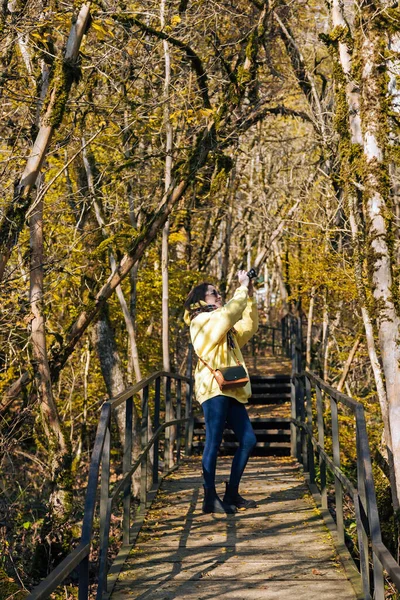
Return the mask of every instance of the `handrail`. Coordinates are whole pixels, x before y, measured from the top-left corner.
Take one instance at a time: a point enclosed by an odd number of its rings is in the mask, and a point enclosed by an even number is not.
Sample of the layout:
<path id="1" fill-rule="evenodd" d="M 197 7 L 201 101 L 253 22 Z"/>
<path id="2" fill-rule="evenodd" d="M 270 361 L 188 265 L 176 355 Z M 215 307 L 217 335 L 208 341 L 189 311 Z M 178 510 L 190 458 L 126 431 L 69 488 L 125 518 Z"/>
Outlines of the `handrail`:
<path id="1" fill-rule="evenodd" d="M 278 350 L 280 354 L 285 354 L 285 343 L 282 334 L 282 326 L 280 327 L 267 324 L 260 324 L 257 332 L 248 343 L 248 352 L 251 351 L 251 354 L 254 358 L 258 353 L 262 353 L 265 348 L 270 348 L 274 355 Z"/>
<path id="2" fill-rule="evenodd" d="M 141 480 L 140 501 L 146 508 L 147 488 L 147 456 L 154 447 L 153 475 L 152 479 L 154 486 L 159 482 L 158 461 L 159 440 L 162 433 L 169 429 L 169 434 L 165 434 L 165 460 L 164 471 L 168 472 L 172 466 L 169 462 L 173 452 L 173 440 L 176 439 L 176 460 L 178 465 L 180 458 L 180 428 L 184 423 L 185 453 L 190 455 L 193 435 L 192 382 L 191 374 L 192 364 L 192 353 L 190 345 L 189 350 L 186 376 L 164 371 L 158 371 L 125 390 L 120 394 L 106 402 L 102 406 L 90 463 L 80 544 L 37 586 L 30 593 L 26 600 L 44 600 L 79 566 L 79 600 L 87 600 L 89 595 L 89 557 L 93 536 L 93 525 L 96 506 L 100 504 L 100 547 L 98 584 L 96 598 L 100 600 L 107 587 L 107 559 L 109 531 L 112 508 L 123 494 L 123 546 L 130 545 L 130 517 L 131 483 L 134 474 L 141 466 Z M 110 455 L 111 421 L 113 410 L 125 402 L 125 435 L 123 461 L 123 477 L 110 492 Z M 133 396 L 142 391 L 141 452 L 132 466 L 131 462 L 133 434 L 132 430 L 133 418 Z M 171 381 L 175 381 L 176 417 L 160 423 L 161 393 L 161 380 L 165 380 L 165 403 L 166 413 L 172 414 Z M 149 407 L 148 400 L 149 386 L 155 382 L 154 419 L 154 432 L 150 440 L 147 440 Z M 185 416 L 181 416 L 182 401 L 181 384 L 186 383 L 186 393 Z M 173 426 L 177 429 L 175 437 L 172 431 Z M 100 500 L 97 499 L 100 482 Z"/>
<path id="3" fill-rule="evenodd" d="M 339 541 L 344 544 L 345 536 L 343 505 L 343 489 L 353 498 L 359 551 L 361 581 L 365 600 L 384 600 L 384 568 L 399 592 L 400 590 L 400 567 L 382 541 L 381 530 L 377 505 L 364 408 L 362 404 L 349 396 L 336 390 L 314 373 L 301 370 L 301 342 L 298 338 L 298 332 L 294 331 L 291 339 L 292 355 L 292 390 L 291 394 L 292 414 L 292 453 L 303 465 L 311 486 L 316 486 L 316 458 L 319 463 L 319 490 L 323 509 L 328 509 L 326 479 L 327 469 L 333 474 L 335 485 L 336 525 Z M 354 415 L 356 436 L 357 478 L 356 484 L 350 481 L 341 468 L 339 431 L 340 423 L 338 409 L 343 405 Z M 329 403 L 330 409 L 332 456 L 325 449 L 327 409 Z M 314 429 L 319 433 L 315 438 Z"/>
<path id="4" fill-rule="evenodd" d="M 47 598 L 65 579 L 81 562 L 90 552 L 90 543 L 84 544 L 81 543 L 52 571 L 51 576 L 46 577 L 31 593 L 27 598 Z"/>
<path id="5" fill-rule="evenodd" d="M 180 374 L 176 373 L 171 373 L 164 371 L 157 371 L 146 378 L 141 380 L 132 386 L 129 387 L 118 395 L 109 401 L 112 407 L 112 408 L 116 408 L 130 397 L 133 396 L 141 391 L 146 387 L 147 387 L 158 378 L 165 376 L 169 376 L 174 378 L 175 380 L 179 380 L 188 383 L 190 382 L 190 378 Z"/>

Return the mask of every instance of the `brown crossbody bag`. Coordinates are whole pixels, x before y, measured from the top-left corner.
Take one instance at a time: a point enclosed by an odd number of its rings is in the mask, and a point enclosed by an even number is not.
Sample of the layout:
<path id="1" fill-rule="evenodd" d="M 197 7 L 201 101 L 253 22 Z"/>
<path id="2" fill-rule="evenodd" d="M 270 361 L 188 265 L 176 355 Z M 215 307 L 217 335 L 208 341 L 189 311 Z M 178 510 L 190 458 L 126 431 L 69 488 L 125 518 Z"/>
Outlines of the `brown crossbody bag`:
<path id="1" fill-rule="evenodd" d="M 249 378 L 242 364 L 240 363 L 232 349 L 238 366 L 221 367 L 216 369 L 211 368 L 199 355 L 199 360 L 210 370 L 218 384 L 221 391 L 243 387 L 249 382 Z"/>

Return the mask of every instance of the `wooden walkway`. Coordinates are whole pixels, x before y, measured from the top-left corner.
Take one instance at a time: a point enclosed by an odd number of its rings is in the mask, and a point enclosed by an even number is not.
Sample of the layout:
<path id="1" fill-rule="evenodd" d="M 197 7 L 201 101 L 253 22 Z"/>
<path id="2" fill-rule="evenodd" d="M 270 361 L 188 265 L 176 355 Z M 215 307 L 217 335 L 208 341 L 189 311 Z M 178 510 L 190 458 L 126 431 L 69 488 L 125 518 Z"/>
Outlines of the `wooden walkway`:
<path id="1" fill-rule="evenodd" d="M 329 533 L 301 474 L 292 458 L 255 457 L 250 459 L 241 486 L 242 493 L 258 501 L 258 508 L 242 511 L 234 515 L 203 515 L 201 511 L 202 491 L 200 457 L 185 461 L 176 473 L 165 480 L 149 512 L 136 544 L 119 576 L 111 600 L 212 600 L 288 600 L 353 600 L 357 597 L 339 561 Z M 218 490 L 222 493 L 224 480 L 228 477 L 231 458 L 218 460 Z"/>

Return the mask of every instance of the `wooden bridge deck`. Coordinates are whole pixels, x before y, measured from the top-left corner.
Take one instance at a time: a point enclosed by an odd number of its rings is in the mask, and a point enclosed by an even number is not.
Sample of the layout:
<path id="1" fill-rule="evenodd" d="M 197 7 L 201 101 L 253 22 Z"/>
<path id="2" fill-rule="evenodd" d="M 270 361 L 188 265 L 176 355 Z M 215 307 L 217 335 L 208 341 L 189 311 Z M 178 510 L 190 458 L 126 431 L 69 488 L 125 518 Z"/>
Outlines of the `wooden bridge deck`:
<path id="1" fill-rule="evenodd" d="M 203 515 L 201 511 L 202 491 L 200 457 L 184 461 L 178 471 L 165 480 L 147 516 L 136 544 L 123 568 L 112 594 L 112 600 L 202 600 L 218 598 L 222 600 L 285 600 L 292 597 L 298 600 L 353 600 L 357 597 L 338 558 L 329 533 L 296 464 L 291 458 L 257 457 L 251 458 L 243 479 L 241 492 L 258 501 L 259 507 L 231 515 Z M 219 458 L 217 488 L 222 492 L 223 482 L 228 476 L 231 458 Z"/>

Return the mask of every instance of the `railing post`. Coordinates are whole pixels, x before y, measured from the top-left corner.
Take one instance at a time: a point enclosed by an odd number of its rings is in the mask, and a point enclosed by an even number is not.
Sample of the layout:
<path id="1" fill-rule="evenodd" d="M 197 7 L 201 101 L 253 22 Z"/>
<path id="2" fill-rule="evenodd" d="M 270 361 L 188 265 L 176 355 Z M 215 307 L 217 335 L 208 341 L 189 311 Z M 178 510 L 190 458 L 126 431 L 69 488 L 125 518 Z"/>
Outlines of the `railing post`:
<path id="1" fill-rule="evenodd" d="M 326 449 L 324 441 L 325 437 L 324 424 L 323 408 L 322 393 L 320 387 L 316 384 L 316 396 L 317 414 L 318 436 L 318 442 L 322 450 Z M 324 457 L 320 452 L 319 457 L 321 496 L 321 503 L 323 510 L 328 508 L 327 498 L 326 475 L 326 462 Z"/>
<path id="2" fill-rule="evenodd" d="M 339 425 L 338 418 L 338 409 L 336 401 L 330 396 L 331 415 L 332 423 L 332 441 L 333 459 L 334 465 L 340 469 L 341 462 L 340 459 Z M 335 497 L 336 519 L 336 523 L 339 541 L 344 544 L 344 531 L 343 508 L 343 494 L 341 482 L 335 474 Z"/>
<path id="3" fill-rule="evenodd" d="M 98 475 L 98 471 L 104 450 L 107 449 L 107 444 L 106 435 L 109 431 L 110 423 L 110 404 L 107 402 L 103 405 L 97 431 L 95 444 L 92 452 L 89 470 L 89 477 L 85 500 L 85 509 L 83 519 L 81 539 L 81 544 L 90 544 L 92 539 L 92 533 L 93 519 L 96 502 Z M 79 567 L 79 583 L 78 600 L 88 600 L 89 594 L 89 552 L 82 560 Z M 100 427 L 104 432 L 104 438 L 100 443 L 98 436 Z M 103 499 L 103 507 L 102 514 L 106 513 Z"/>
<path id="4" fill-rule="evenodd" d="M 257 361 L 256 344 L 256 340 L 254 335 L 251 340 L 252 350 L 253 368 L 256 369 L 257 367 Z"/>
<path id="5" fill-rule="evenodd" d="M 154 421 L 153 426 L 155 431 L 157 430 L 160 424 L 160 402 L 161 384 L 160 377 L 158 377 L 155 382 L 155 389 L 154 412 Z M 159 453 L 159 438 L 157 437 L 154 443 L 153 462 L 153 483 L 155 486 L 158 482 Z"/>
<path id="6" fill-rule="evenodd" d="M 301 340 L 298 329 L 298 320 L 293 319 L 292 322 L 291 332 L 292 348 L 292 375 L 294 372 L 294 409 L 292 405 L 292 411 L 296 415 L 294 417 L 297 421 L 304 422 L 304 388 L 300 379 L 300 375 L 302 370 L 301 357 Z M 295 445 L 295 451 L 294 456 L 297 458 L 298 462 L 303 462 L 304 466 L 303 443 L 304 437 L 303 430 L 298 426 L 296 426 Z"/>
<path id="7" fill-rule="evenodd" d="M 292 353 L 292 366 L 291 389 L 291 416 L 292 420 L 291 425 L 291 454 L 299 460 L 299 438 L 300 434 L 298 425 L 292 421 L 297 421 L 299 417 L 298 412 L 298 378 L 296 370 L 295 351 L 295 340 L 293 335 L 292 337 L 291 347 Z"/>
<path id="8" fill-rule="evenodd" d="M 143 389 L 142 402 L 142 408 L 141 431 L 141 451 L 145 448 L 148 442 L 148 392 L 149 390 L 148 385 Z M 145 510 L 146 506 L 147 494 L 147 471 L 148 455 L 145 455 L 141 461 L 141 478 L 140 501 L 141 509 Z"/>
<path id="9" fill-rule="evenodd" d="M 131 468 L 132 446 L 132 431 L 133 409 L 133 398 L 131 397 L 126 401 L 125 424 L 125 436 L 124 443 L 123 466 L 123 474 L 127 473 Z M 130 545 L 130 516 L 131 494 L 131 481 L 126 483 L 123 494 L 123 545 Z"/>
<path id="10" fill-rule="evenodd" d="M 272 330 L 272 353 L 274 356 L 275 352 L 275 327 L 273 327 Z"/>
<path id="11" fill-rule="evenodd" d="M 185 455 L 190 456 L 192 452 L 193 427 L 192 404 L 192 370 L 193 352 L 193 348 L 192 344 L 189 344 L 188 349 L 188 355 L 186 372 L 186 376 L 189 380 L 189 383 L 186 383 L 186 395 L 185 412 L 185 416 L 188 420 L 185 425 Z"/>
<path id="12" fill-rule="evenodd" d="M 368 519 L 368 513 L 365 489 L 365 481 L 364 470 L 362 462 L 362 451 L 360 441 L 360 432 L 358 424 L 357 413 L 356 411 L 356 446 L 357 468 L 357 487 L 358 495 L 355 501 L 359 502 L 359 507 L 358 512 L 360 515 L 360 523 L 357 523 L 357 530 L 359 543 L 360 559 L 360 569 L 364 595 L 367 600 L 371 599 L 370 592 L 369 556 L 369 546 L 368 533 L 365 528 L 364 520 Z M 362 517 L 362 513 L 364 513 L 364 519 Z"/>
<path id="13" fill-rule="evenodd" d="M 178 420 L 181 419 L 182 409 L 182 403 L 181 396 L 182 398 L 181 389 L 181 381 L 179 378 L 176 382 L 176 398 L 177 402 L 176 409 L 176 417 Z M 180 462 L 181 446 L 181 424 L 178 422 L 176 426 L 176 456 L 177 464 L 181 463 Z"/>
<path id="14" fill-rule="evenodd" d="M 78 596 L 78 600 L 88 600 L 89 594 L 89 556 L 85 556 L 79 567 L 79 581 Z"/>
<path id="15" fill-rule="evenodd" d="M 299 416 L 301 423 L 306 424 L 305 403 L 305 393 L 303 379 L 302 377 L 298 376 L 297 381 L 297 397 L 296 399 L 298 406 L 297 412 Z M 307 437 L 305 429 L 303 427 L 299 429 L 300 438 L 299 441 L 299 446 L 298 450 L 303 466 L 305 472 L 309 471 L 308 463 L 307 444 Z"/>
<path id="16" fill-rule="evenodd" d="M 303 345 L 302 338 L 302 322 L 301 317 L 298 317 L 296 323 L 296 368 L 298 373 L 301 373 L 303 371 L 302 358 L 302 350 L 303 352 L 302 343 Z"/>
<path id="17" fill-rule="evenodd" d="M 110 515 L 109 496 L 110 462 L 110 421 L 109 419 L 105 436 L 102 457 L 101 482 L 100 487 L 100 531 L 99 540 L 100 544 L 99 561 L 99 575 L 97 593 L 95 598 L 100 599 L 104 591 L 107 591 L 107 559 L 109 536 Z"/>
<path id="18" fill-rule="evenodd" d="M 378 544 L 382 542 L 380 524 L 373 478 L 371 460 L 365 418 L 364 409 L 361 405 L 357 406 L 356 415 L 360 456 L 361 461 L 360 468 L 360 473 L 362 477 L 362 488 L 365 499 L 368 516 L 368 520 L 372 544 Z M 374 600 L 384 600 L 385 596 L 384 584 L 383 567 L 376 553 L 372 550 L 373 577 L 374 583 Z"/>
<path id="19" fill-rule="evenodd" d="M 312 436 L 313 429 L 312 406 L 312 402 L 311 383 L 307 376 L 305 376 L 306 392 L 306 400 L 307 420 L 307 424 L 309 428 Z M 313 484 L 315 483 L 315 475 L 314 454 L 312 441 L 310 436 L 307 432 L 307 460 L 309 476 L 310 483 Z"/>
<path id="20" fill-rule="evenodd" d="M 172 465 L 170 460 L 172 451 L 171 444 L 171 434 L 172 430 L 170 426 L 165 429 L 165 437 L 164 460 L 164 471 L 168 471 Z M 172 411 L 171 408 L 172 407 L 171 400 L 171 381 L 170 377 L 166 377 L 165 386 L 165 423 L 172 419 L 171 418 Z"/>

